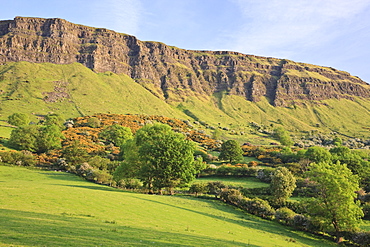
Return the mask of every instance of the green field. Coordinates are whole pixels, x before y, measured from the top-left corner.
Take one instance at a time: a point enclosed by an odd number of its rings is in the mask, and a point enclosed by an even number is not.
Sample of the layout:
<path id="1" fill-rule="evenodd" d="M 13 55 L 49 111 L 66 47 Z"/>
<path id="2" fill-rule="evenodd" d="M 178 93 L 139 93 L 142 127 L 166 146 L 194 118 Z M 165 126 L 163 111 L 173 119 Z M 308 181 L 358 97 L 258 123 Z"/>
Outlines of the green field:
<path id="1" fill-rule="evenodd" d="M 122 191 L 112 188 L 87 182 L 76 176 L 62 172 L 31 170 L 25 168 L 0 166 L 0 246 L 337 246 L 333 243 L 274 223 L 244 213 L 232 207 L 215 200 L 208 200 L 189 197 L 163 196 L 140 194 Z"/>

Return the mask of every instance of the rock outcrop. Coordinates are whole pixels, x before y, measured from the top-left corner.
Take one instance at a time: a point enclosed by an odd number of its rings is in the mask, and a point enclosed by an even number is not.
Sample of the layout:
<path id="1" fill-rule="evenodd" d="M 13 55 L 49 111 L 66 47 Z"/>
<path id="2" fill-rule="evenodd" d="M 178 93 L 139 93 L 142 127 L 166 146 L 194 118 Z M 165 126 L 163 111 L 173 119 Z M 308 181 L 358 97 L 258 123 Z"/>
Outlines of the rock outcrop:
<path id="1" fill-rule="evenodd" d="M 348 73 L 331 68 L 299 63 L 287 60 L 247 55 L 235 52 L 219 51 L 198 51 L 186 50 L 156 42 L 140 41 L 136 37 L 101 28 L 95 28 L 74 24 L 62 19 L 50 19 L 17 17 L 13 20 L 0 21 L 0 65 L 9 62 L 26 61 L 38 63 L 46 62 L 58 64 L 80 63 L 96 72 L 110 72 L 127 74 L 158 97 L 164 99 L 168 102 L 184 100 L 188 96 L 194 96 L 211 95 L 218 92 L 225 92 L 242 96 L 255 102 L 265 95 L 274 106 L 283 106 L 302 100 L 322 100 L 332 98 L 350 98 L 354 96 L 370 98 L 370 85 L 358 78 L 353 76 Z"/>

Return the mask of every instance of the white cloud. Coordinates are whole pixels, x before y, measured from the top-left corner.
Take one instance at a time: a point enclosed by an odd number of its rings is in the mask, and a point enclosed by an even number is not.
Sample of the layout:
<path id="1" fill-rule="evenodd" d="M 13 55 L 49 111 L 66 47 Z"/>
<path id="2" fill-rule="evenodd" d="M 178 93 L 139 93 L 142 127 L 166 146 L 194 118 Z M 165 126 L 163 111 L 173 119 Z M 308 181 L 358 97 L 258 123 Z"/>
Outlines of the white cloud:
<path id="1" fill-rule="evenodd" d="M 354 18 L 365 8 L 370 5 L 369 0 L 307 0 L 233 0 L 241 9 L 245 23 L 242 30 L 237 35 L 235 46 L 237 50 L 258 55 L 262 55 L 282 57 L 290 57 L 296 53 L 298 48 L 303 49 L 308 49 L 328 42 L 340 36 L 349 26 Z"/>
<path id="2" fill-rule="evenodd" d="M 99 0 L 94 2 L 92 8 L 94 12 L 94 18 L 97 18 L 96 22 L 104 25 L 103 27 L 119 32 L 122 32 L 133 35 L 137 33 L 139 28 L 140 16 L 141 8 L 142 10 L 141 2 L 137 0 L 110 0 L 100 1 Z"/>

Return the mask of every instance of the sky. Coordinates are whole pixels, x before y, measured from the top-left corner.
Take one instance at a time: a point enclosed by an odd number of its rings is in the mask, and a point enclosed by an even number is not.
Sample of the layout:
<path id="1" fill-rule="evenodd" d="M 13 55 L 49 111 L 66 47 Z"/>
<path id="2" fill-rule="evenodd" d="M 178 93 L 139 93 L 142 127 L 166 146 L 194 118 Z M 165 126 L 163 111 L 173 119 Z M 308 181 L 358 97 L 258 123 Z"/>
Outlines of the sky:
<path id="1" fill-rule="evenodd" d="M 331 67 L 348 72 L 370 83 L 370 0 L 216 0 L 37 0 L 0 0 L 0 20 L 7 20 L 12 19 L 16 16 L 51 18 L 61 18 L 77 24 L 110 29 L 122 33 L 133 35 L 144 41 L 157 41 L 184 49 L 199 50 L 219 50 L 236 51 L 246 54 L 287 59 L 299 62 Z"/>

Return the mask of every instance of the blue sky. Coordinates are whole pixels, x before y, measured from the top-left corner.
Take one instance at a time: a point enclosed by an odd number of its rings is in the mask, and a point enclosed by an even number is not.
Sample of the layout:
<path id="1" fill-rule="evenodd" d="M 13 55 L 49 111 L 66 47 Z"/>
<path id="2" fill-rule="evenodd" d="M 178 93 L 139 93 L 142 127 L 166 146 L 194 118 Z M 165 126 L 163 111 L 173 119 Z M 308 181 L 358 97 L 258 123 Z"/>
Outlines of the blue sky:
<path id="1" fill-rule="evenodd" d="M 216 0 L 64 0 L 0 0 L 0 20 L 12 19 L 16 16 L 23 16 L 52 18 L 56 17 L 65 19 L 72 22 L 89 26 L 108 28 L 123 33 L 134 35 L 141 40 L 159 41 L 171 45 L 186 49 L 203 50 L 227 50 L 256 55 L 290 59 L 296 61 L 331 67 L 346 71 L 370 83 L 370 0 Z"/>

